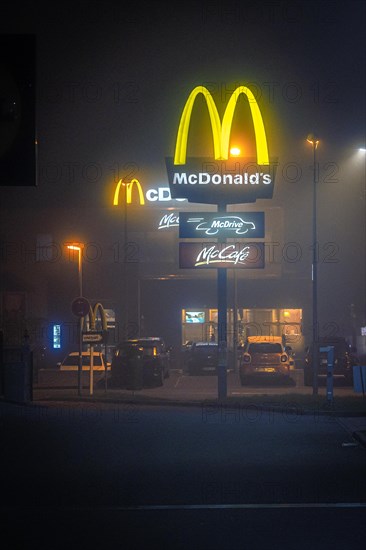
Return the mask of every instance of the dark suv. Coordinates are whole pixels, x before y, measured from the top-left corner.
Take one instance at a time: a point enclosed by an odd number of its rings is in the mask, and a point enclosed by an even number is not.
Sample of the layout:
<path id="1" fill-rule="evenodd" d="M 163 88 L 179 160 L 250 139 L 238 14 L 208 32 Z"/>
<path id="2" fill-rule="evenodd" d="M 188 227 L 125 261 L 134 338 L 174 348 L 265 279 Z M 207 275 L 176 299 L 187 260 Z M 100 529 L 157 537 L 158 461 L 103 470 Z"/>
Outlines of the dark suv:
<path id="1" fill-rule="evenodd" d="M 356 354 L 356 349 L 351 347 L 344 337 L 319 337 L 318 376 L 319 381 L 326 380 L 327 374 L 327 352 L 319 350 L 330 346 L 334 346 L 334 360 L 333 375 L 335 380 L 341 379 L 348 385 L 353 385 L 353 366 L 358 365 L 359 360 Z M 304 382 L 305 386 L 312 386 L 313 382 L 312 349 L 311 345 L 306 351 L 304 366 Z"/>
<path id="2" fill-rule="evenodd" d="M 134 386 L 135 388 L 139 387 L 155 385 L 162 386 L 164 379 L 169 377 L 170 373 L 170 349 L 167 348 L 163 339 L 159 337 L 144 337 L 146 338 L 131 339 L 123 341 L 117 346 L 112 360 L 111 369 L 111 381 L 113 386 L 124 387 Z"/>

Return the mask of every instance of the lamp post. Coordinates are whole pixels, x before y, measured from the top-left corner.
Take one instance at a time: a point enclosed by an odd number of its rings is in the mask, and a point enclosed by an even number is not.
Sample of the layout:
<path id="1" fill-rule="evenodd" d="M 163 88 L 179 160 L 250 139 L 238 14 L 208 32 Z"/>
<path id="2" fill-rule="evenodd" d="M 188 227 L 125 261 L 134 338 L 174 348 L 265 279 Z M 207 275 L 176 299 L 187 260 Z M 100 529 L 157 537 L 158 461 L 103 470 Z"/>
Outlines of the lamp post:
<path id="1" fill-rule="evenodd" d="M 312 264 L 312 354 L 313 376 L 313 396 L 318 394 L 318 314 L 317 283 L 318 246 L 317 239 L 317 195 L 318 169 L 316 157 L 316 152 L 319 142 L 316 136 L 310 134 L 307 138 L 307 142 L 311 144 L 313 149 L 313 195 L 312 224 L 312 247 L 313 251 Z"/>
<path id="2" fill-rule="evenodd" d="M 80 317 L 79 322 L 79 350 L 78 373 L 78 395 L 81 396 L 82 390 L 82 327 L 83 319 L 84 318 Z M 80 242 L 79 244 L 66 245 L 68 249 L 78 251 L 78 266 L 79 288 L 79 294 L 81 299 L 83 297 L 82 274 L 82 250 L 83 246 Z"/>

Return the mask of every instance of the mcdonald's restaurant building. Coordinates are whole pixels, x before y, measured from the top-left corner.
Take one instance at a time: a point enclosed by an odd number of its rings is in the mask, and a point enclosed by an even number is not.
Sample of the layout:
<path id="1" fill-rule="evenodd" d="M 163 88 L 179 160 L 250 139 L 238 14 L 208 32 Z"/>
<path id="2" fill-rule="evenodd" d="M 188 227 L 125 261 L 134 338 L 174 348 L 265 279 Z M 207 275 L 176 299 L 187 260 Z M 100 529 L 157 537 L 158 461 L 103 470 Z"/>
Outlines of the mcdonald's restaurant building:
<path id="1" fill-rule="evenodd" d="M 145 201 L 144 205 L 137 204 L 135 192 L 135 202 L 127 205 L 128 243 L 127 272 L 128 270 L 129 326 L 140 334 L 162 333 L 167 341 L 178 347 L 189 341 L 206 341 L 218 338 L 218 312 L 217 308 L 218 292 L 217 269 L 180 268 L 179 243 L 191 241 L 179 238 L 179 215 L 187 212 L 217 212 L 216 207 L 171 199 L 163 203 Z M 294 348 L 302 351 L 304 347 L 304 324 L 307 315 L 311 315 L 309 304 L 311 293 L 310 281 L 304 277 L 300 286 L 295 276 L 294 254 L 301 255 L 297 245 L 287 245 L 286 251 L 281 249 L 284 232 L 284 216 L 282 207 L 270 206 L 263 207 L 267 221 L 265 254 L 268 263 L 265 269 L 242 270 L 233 268 L 227 270 L 228 346 L 234 346 L 235 336 L 238 343 L 244 342 L 246 336 L 259 334 L 286 335 Z M 245 212 L 258 212 L 258 205 L 245 205 Z M 160 187 L 160 197 L 169 197 L 169 187 Z M 230 213 L 242 212 L 243 205 L 230 206 Z M 144 231 L 140 226 L 141 215 L 144 219 Z"/>
<path id="2" fill-rule="evenodd" d="M 182 267 L 181 243 L 191 243 L 193 239 L 180 237 L 179 227 L 181 219 L 190 215 L 201 216 L 203 211 L 210 216 L 217 214 L 217 206 L 198 204 L 172 198 L 168 186 L 162 185 L 143 189 L 144 204 L 140 204 L 137 184 L 130 197 L 131 203 L 116 205 L 115 215 L 125 219 L 127 230 L 127 262 L 125 266 L 128 280 L 127 300 L 129 304 L 128 321 L 132 333 L 143 335 L 160 334 L 178 350 L 182 344 L 191 341 L 207 341 L 218 338 L 218 282 L 217 269 L 209 266 L 207 260 L 204 268 Z M 310 343 L 312 335 L 312 291 L 311 268 L 312 256 L 310 231 L 304 235 L 296 225 L 296 212 L 288 211 L 288 206 L 275 199 L 268 201 L 264 199 L 253 203 L 229 205 L 226 214 L 231 217 L 255 214 L 260 211 L 264 213 L 265 231 L 255 242 L 263 243 L 264 267 L 249 269 L 227 268 L 228 347 L 242 343 L 248 335 L 283 335 L 296 353 L 300 365 L 304 355 L 305 346 Z M 324 284 L 323 293 L 320 297 L 321 321 L 325 334 L 346 335 L 350 340 L 357 339 L 355 320 L 347 311 L 347 301 L 326 304 L 326 280 L 330 272 L 334 273 L 339 265 L 322 263 L 319 285 Z M 215 239 L 205 237 L 200 240 L 201 248 Z M 228 243 L 240 241 L 244 246 L 249 239 L 227 239 Z M 362 348 L 362 338 L 355 344 Z"/>

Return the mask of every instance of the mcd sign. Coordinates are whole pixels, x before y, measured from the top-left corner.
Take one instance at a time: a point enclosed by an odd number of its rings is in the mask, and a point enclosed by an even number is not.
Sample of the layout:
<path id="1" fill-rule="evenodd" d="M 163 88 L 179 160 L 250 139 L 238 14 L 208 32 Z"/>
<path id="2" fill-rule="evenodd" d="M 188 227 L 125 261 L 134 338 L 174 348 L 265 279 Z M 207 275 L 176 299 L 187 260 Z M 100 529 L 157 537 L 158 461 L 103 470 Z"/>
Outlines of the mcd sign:
<path id="1" fill-rule="evenodd" d="M 192 202 L 196 202 L 216 204 L 228 204 L 254 202 L 259 198 L 272 198 L 273 194 L 275 171 L 275 163 L 270 161 L 268 151 L 266 135 L 262 117 L 258 104 L 251 90 L 244 86 L 239 86 L 232 94 L 227 105 L 221 122 L 216 105 L 210 92 L 203 86 L 198 86 L 192 91 L 187 100 L 179 124 L 174 158 L 166 158 L 166 165 L 172 199 L 185 198 Z M 229 157 L 229 148 L 232 122 L 238 100 L 244 94 L 249 104 L 254 130 L 257 154 L 256 159 Z M 187 144 L 192 112 L 198 94 L 202 94 L 207 106 L 211 125 L 214 150 L 214 158 L 187 158 Z"/>

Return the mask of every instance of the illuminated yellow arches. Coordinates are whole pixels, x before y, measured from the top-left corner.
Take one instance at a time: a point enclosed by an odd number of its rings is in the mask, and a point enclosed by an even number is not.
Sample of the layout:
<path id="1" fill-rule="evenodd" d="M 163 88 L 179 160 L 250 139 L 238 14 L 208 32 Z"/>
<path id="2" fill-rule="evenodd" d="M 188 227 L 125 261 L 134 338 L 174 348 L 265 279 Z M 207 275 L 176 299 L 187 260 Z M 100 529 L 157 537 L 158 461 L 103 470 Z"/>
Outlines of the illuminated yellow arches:
<path id="1" fill-rule="evenodd" d="M 189 126 L 193 107 L 198 94 L 203 94 L 207 105 L 211 123 L 213 138 L 215 160 L 227 160 L 229 156 L 229 145 L 232 122 L 237 102 L 240 95 L 243 94 L 247 97 L 251 111 L 255 134 L 256 141 L 257 159 L 258 164 L 263 165 L 269 165 L 269 157 L 266 136 L 263 121 L 259 107 L 253 94 L 246 86 L 239 86 L 233 93 L 230 98 L 224 113 L 222 124 L 214 101 L 210 92 L 203 86 L 197 86 L 191 93 L 186 102 L 180 121 L 177 137 L 174 161 L 175 165 L 185 164 Z"/>
<path id="2" fill-rule="evenodd" d="M 136 185 L 138 192 L 140 205 L 145 205 L 145 200 L 144 195 L 142 190 L 140 182 L 136 179 L 132 179 L 131 182 L 125 183 L 122 182 L 122 178 L 117 183 L 114 195 L 113 204 L 116 207 L 119 203 L 119 198 L 121 185 L 126 187 L 126 192 L 125 199 L 127 204 L 132 204 L 132 194 L 133 186 Z"/>
<path id="3" fill-rule="evenodd" d="M 100 313 L 102 322 L 102 330 L 106 331 L 108 329 L 107 320 L 106 316 L 105 311 L 101 303 L 97 302 L 99 303 L 95 304 L 94 309 L 90 304 L 88 316 L 89 318 L 90 330 L 95 330 L 96 326 L 96 319 L 98 311 L 99 309 Z M 81 320 L 82 327 L 85 325 L 84 316 Z"/>

